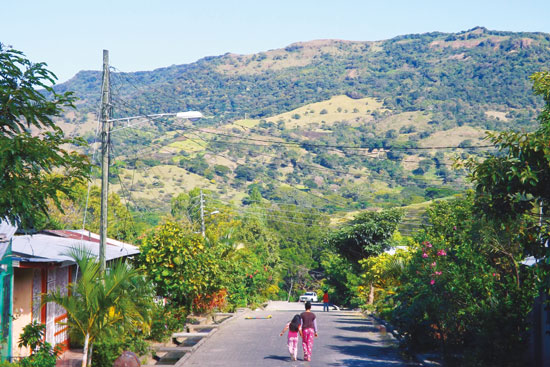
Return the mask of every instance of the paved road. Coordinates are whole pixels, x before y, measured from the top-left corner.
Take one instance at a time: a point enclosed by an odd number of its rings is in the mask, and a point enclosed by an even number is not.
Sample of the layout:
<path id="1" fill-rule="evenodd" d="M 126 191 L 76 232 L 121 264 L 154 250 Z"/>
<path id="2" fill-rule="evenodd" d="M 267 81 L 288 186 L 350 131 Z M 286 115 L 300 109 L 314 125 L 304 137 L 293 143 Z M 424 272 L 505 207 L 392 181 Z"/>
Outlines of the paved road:
<path id="1" fill-rule="evenodd" d="M 314 305 L 312 310 L 316 313 L 319 332 L 319 337 L 315 339 L 312 362 L 304 362 L 301 345 L 299 351 L 299 361 L 291 362 L 286 345 L 286 335 L 280 338 L 279 333 L 292 316 L 303 311 L 303 303 L 272 302 L 266 310 L 247 313 L 258 319 L 246 319 L 242 316 L 232 320 L 209 339 L 186 361 L 185 366 L 253 366 L 257 367 L 284 366 L 375 366 L 379 367 L 396 366 L 412 366 L 401 359 L 399 353 L 389 337 L 383 335 L 373 321 L 356 312 L 340 311 L 322 312 L 322 305 Z M 273 316 L 269 319 L 260 319 L 269 315 Z"/>

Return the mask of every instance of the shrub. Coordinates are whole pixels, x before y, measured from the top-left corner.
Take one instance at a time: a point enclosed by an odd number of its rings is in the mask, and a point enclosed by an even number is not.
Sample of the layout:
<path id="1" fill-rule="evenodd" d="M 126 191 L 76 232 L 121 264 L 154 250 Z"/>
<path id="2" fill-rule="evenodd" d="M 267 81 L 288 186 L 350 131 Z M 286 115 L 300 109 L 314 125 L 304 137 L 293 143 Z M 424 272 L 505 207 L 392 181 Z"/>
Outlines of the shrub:
<path id="1" fill-rule="evenodd" d="M 396 306 L 391 313 L 392 322 L 406 335 L 405 342 L 412 350 L 423 351 L 437 348 L 443 355 L 448 366 L 523 366 L 522 352 L 526 350 L 526 333 L 528 326 L 528 316 L 535 294 L 534 279 L 530 269 L 517 269 L 509 260 L 509 255 L 521 259 L 522 247 L 509 246 L 510 242 L 517 241 L 519 224 L 508 223 L 504 226 L 484 220 L 476 216 L 471 198 L 437 202 L 428 209 L 429 222 L 425 229 L 416 235 L 414 249 L 410 260 L 403 270 L 396 296 L 390 298 Z"/>
<path id="2" fill-rule="evenodd" d="M 32 321 L 31 323 L 25 326 L 19 340 L 18 347 L 29 347 L 33 352 L 31 355 L 22 359 L 19 364 L 22 367 L 55 367 L 57 358 L 60 352 L 57 346 L 55 348 L 51 346 L 51 344 L 44 341 L 46 326 L 35 321 Z"/>
<path id="3" fill-rule="evenodd" d="M 149 344 L 142 338 L 129 337 L 128 335 L 124 334 L 111 336 L 95 343 L 92 356 L 92 366 L 112 366 L 115 360 L 125 351 L 131 351 L 139 355 L 144 355 L 150 351 Z"/>
<path id="4" fill-rule="evenodd" d="M 168 340 L 173 332 L 181 331 L 184 327 L 186 318 L 188 314 L 184 307 L 177 307 L 170 304 L 164 305 L 158 304 L 154 307 L 150 332 L 148 339 L 161 342 Z"/>

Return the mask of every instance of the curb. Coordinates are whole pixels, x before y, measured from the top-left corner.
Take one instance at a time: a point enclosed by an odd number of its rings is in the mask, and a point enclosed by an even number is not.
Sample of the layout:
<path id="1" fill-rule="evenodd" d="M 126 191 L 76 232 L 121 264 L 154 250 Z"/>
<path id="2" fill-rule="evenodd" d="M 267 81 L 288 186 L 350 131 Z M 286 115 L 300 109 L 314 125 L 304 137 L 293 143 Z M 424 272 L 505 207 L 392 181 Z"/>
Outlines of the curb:
<path id="1" fill-rule="evenodd" d="M 202 337 L 200 341 L 194 345 L 192 350 L 190 352 L 186 352 L 184 356 L 177 361 L 173 366 L 175 367 L 179 367 L 183 366 L 188 359 L 192 356 L 192 354 L 214 334 L 224 326 L 229 323 L 233 320 L 244 315 L 247 312 L 239 310 L 233 314 L 234 315 L 217 324 L 219 326 L 209 332 L 206 336 Z"/>
<path id="2" fill-rule="evenodd" d="M 388 331 L 390 336 L 400 343 L 403 337 L 399 332 L 399 331 L 386 321 L 382 319 L 375 316 L 371 313 L 365 313 L 364 312 L 365 316 L 373 318 L 377 322 L 385 327 L 386 331 Z M 443 364 L 439 362 L 428 358 L 433 358 L 433 355 L 413 354 L 411 352 L 410 356 L 417 362 L 422 366 L 427 367 L 434 367 L 443 366 Z"/>

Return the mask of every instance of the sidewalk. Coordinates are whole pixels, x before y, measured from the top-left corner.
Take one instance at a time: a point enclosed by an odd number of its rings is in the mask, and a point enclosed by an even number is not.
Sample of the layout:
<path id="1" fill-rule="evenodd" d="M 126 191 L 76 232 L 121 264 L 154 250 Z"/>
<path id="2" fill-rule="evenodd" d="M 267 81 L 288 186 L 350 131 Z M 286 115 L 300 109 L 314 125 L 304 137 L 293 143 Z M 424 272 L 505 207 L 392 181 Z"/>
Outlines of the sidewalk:
<path id="1" fill-rule="evenodd" d="M 56 363 L 56 367 L 81 367 L 82 363 L 82 357 L 83 355 L 82 350 L 78 349 L 74 349 L 76 350 L 68 350 L 62 354 Z"/>

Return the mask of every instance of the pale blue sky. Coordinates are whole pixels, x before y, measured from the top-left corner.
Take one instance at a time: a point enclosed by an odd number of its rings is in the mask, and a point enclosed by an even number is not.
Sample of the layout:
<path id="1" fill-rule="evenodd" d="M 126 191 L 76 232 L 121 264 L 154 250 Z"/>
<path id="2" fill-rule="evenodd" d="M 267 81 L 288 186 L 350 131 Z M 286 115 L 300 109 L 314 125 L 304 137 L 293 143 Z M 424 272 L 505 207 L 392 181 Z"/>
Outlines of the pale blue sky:
<path id="1" fill-rule="evenodd" d="M 284 47 L 294 42 L 325 38 L 368 41 L 387 39 L 398 35 L 436 31 L 457 33 L 480 25 L 492 30 L 542 32 L 550 33 L 550 0 L 499 1 L 393 0 L 315 0 L 242 1 L 220 0 L 145 0 L 0 0 L 0 41 L 22 51 L 33 61 L 45 61 L 58 76 L 61 83 L 80 70 L 101 70 L 103 48 L 110 50 L 111 65 L 123 71 L 149 70 L 170 65 L 189 63 L 206 56 L 219 55 L 229 52 L 246 54 Z"/>

